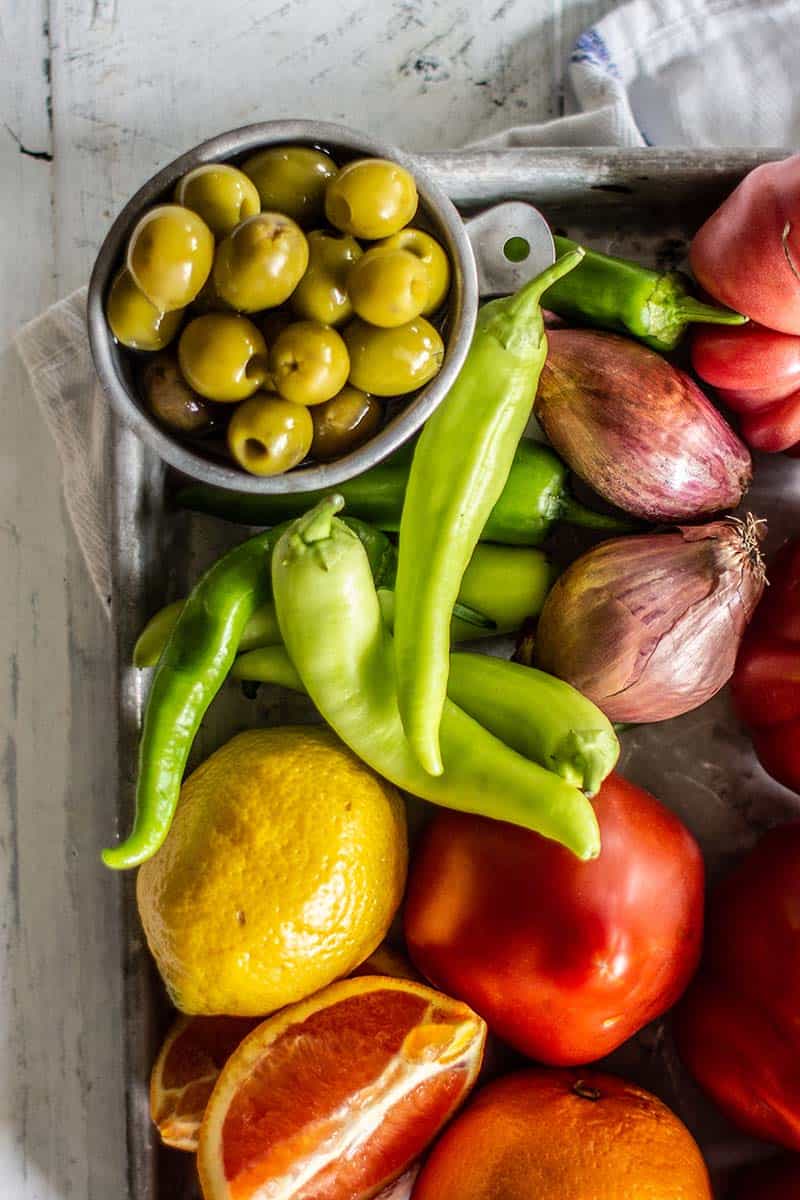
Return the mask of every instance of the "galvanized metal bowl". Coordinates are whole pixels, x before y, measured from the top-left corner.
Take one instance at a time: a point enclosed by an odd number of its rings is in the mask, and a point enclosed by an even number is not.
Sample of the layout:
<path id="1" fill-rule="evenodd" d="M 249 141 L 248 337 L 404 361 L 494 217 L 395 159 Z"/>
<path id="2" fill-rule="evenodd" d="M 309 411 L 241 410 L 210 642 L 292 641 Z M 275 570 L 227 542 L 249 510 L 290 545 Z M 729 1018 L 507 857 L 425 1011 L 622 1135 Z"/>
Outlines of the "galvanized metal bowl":
<path id="1" fill-rule="evenodd" d="M 474 328 L 478 303 L 478 290 L 475 259 L 462 219 L 451 201 L 410 156 L 394 146 L 336 124 L 311 121 L 276 121 L 250 125 L 205 141 L 154 175 L 128 202 L 112 226 L 99 251 L 90 280 L 87 311 L 89 339 L 96 369 L 105 392 L 121 417 L 167 463 L 197 480 L 226 488 L 257 493 L 290 493 L 335 485 L 366 470 L 400 447 L 417 431 L 445 396 L 465 360 Z M 452 284 L 448 300 L 444 362 L 437 376 L 381 428 L 365 445 L 333 463 L 301 466 L 287 474 L 256 478 L 235 465 L 217 463 L 165 431 L 144 408 L 134 376 L 134 355 L 117 344 L 105 320 L 105 298 L 114 275 L 123 258 L 127 240 L 144 209 L 170 195 L 179 177 L 198 165 L 216 161 L 235 161 L 265 146 L 288 143 L 318 145 L 345 159 L 363 155 L 387 158 L 405 165 L 414 175 L 427 224 L 448 253 L 452 266 Z"/>

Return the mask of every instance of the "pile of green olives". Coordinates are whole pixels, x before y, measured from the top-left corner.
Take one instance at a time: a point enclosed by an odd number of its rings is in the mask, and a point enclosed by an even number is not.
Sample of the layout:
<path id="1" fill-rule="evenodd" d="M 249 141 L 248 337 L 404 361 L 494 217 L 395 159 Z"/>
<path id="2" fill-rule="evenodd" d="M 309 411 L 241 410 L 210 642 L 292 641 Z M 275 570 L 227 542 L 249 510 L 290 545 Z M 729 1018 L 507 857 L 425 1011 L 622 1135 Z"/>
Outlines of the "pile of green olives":
<path id="1" fill-rule="evenodd" d="M 438 241 L 414 222 L 419 204 L 414 178 L 402 165 L 378 158 L 357 159 L 339 167 L 330 155 L 313 146 L 277 146 L 262 149 L 239 164 L 206 163 L 182 176 L 170 200 L 147 210 L 136 224 L 106 300 L 106 318 L 116 340 L 129 350 L 147 353 L 140 375 L 144 401 L 152 415 L 173 434 L 215 446 L 224 435 L 224 452 L 249 473 L 265 476 L 285 473 L 307 458 L 326 463 L 346 455 L 372 437 L 382 425 L 385 399 L 406 396 L 427 384 L 440 369 L 445 348 L 436 320 L 450 289 L 450 261 Z"/>

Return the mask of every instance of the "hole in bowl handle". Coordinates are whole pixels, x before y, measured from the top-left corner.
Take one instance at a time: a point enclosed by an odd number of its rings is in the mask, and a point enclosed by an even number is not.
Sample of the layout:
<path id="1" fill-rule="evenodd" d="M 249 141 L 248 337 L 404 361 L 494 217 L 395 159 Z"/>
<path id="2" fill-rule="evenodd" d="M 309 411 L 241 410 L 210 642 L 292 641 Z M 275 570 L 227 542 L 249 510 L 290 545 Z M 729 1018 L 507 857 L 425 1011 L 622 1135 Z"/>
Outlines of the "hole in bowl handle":
<path id="1" fill-rule="evenodd" d="M 465 228 L 476 258 L 479 292 L 482 297 L 511 294 L 555 261 L 555 248 L 552 234 L 546 220 L 535 207 L 523 201 L 509 201 L 494 206 L 465 221 Z M 521 257 L 523 243 L 527 243 L 528 253 Z"/>

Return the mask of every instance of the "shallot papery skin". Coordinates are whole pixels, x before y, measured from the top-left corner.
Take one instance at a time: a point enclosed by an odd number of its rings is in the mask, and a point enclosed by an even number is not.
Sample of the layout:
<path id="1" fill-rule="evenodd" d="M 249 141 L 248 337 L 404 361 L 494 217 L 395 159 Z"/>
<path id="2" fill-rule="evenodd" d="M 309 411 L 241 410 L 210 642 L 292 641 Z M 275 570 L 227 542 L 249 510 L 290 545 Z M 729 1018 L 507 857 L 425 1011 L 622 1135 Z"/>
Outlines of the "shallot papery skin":
<path id="1" fill-rule="evenodd" d="M 765 524 L 749 517 L 743 522 L 734 518 L 662 533 L 622 537 L 603 543 L 576 560 L 558 580 L 549 594 L 540 618 L 535 643 L 535 665 L 571 683 L 604 711 L 611 721 L 642 723 L 669 719 L 696 708 L 716 694 L 732 674 L 740 641 L 764 588 L 764 568 L 758 545 Z"/>
<path id="2" fill-rule="evenodd" d="M 582 330 L 549 330 L 549 353 L 540 381 L 534 411 L 554 449 L 593 490 L 624 511 L 645 520 L 670 522 L 693 519 L 737 507 L 750 483 L 753 471 L 750 452 L 694 381 L 654 351 L 619 335 Z"/>

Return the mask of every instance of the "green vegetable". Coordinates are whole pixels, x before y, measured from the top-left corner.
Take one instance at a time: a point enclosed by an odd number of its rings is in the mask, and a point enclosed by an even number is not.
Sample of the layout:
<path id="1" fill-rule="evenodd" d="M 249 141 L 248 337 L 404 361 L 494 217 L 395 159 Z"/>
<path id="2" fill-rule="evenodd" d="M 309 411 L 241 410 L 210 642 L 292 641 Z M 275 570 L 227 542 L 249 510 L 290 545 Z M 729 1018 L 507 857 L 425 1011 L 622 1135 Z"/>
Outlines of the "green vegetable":
<path id="1" fill-rule="evenodd" d="M 286 526 L 260 533 L 223 556 L 202 577 L 186 601 L 160 657 L 148 695 L 139 750 L 134 830 L 123 843 L 102 853 L 104 864 L 116 870 L 140 865 L 159 849 L 171 826 L 189 753 L 201 720 L 229 672 L 244 631 L 256 611 L 267 602 L 271 592 L 269 559 Z M 358 522 L 353 536 L 362 548 L 367 568 L 379 579 L 384 572 L 394 573 L 394 548 L 382 533 Z"/>
<path id="2" fill-rule="evenodd" d="M 594 795 L 617 762 L 620 747 L 613 726 L 597 706 L 564 681 L 536 669 L 481 654 L 456 653 L 451 655 L 448 688 L 448 697 L 513 749 L 555 772 L 590 795 Z"/>
<path id="3" fill-rule="evenodd" d="M 451 625 L 451 640 L 461 641 L 518 631 L 527 618 L 536 616 L 541 612 L 547 593 L 555 578 L 555 572 L 546 555 L 538 549 L 481 544 L 476 549 L 465 573 Z M 143 629 L 134 647 L 133 664 L 141 668 L 155 666 L 186 601 L 178 600 L 156 613 Z M 281 639 L 274 606 L 271 599 L 254 612 L 243 632 L 238 649 L 240 653 L 280 643 Z M 394 577 L 389 558 L 382 558 L 376 581 L 387 626 L 392 627 L 394 616 L 393 592 L 384 589 L 393 585 Z M 352 519 L 348 522 L 355 529 L 366 527 Z"/>
<path id="4" fill-rule="evenodd" d="M 603 713 L 571 686 L 545 673 L 484 654 L 452 653 L 447 697 L 488 731 L 530 761 L 538 763 L 592 796 L 616 764 L 620 748 L 614 730 Z M 236 660 L 230 676 L 239 681 L 275 684 L 301 693 L 306 690 L 283 645 L 274 645 L 243 654 Z"/>
<path id="5" fill-rule="evenodd" d="M 482 531 L 508 479 L 515 453 L 530 415 L 548 348 L 539 301 L 544 290 L 579 264 L 585 252 L 576 248 L 526 285 L 516 295 L 490 302 L 480 310 L 469 354 L 453 387 L 425 425 L 412 460 L 401 521 L 395 600 L 395 656 L 399 706 L 404 730 L 422 766 L 433 776 L 444 770 L 439 741 L 439 728 L 446 695 L 452 613 L 463 574 Z"/>
<path id="6" fill-rule="evenodd" d="M 575 501 L 568 491 L 568 469 L 550 448 L 525 437 L 518 445 L 506 484 L 482 531 L 481 540 L 516 545 L 537 545 L 545 540 L 555 522 L 561 520 L 572 524 L 618 532 L 630 532 L 633 527 L 630 521 L 594 512 Z M 387 531 L 396 531 L 399 527 L 409 470 L 409 461 L 391 461 L 377 465 L 365 473 L 334 488 L 294 494 L 243 494 L 204 485 L 187 486 L 176 495 L 177 503 L 184 508 L 247 525 L 260 526 L 300 515 L 326 496 L 336 493 L 344 497 L 348 512 Z"/>
<path id="7" fill-rule="evenodd" d="M 658 351 L 671 351 L 682 338 L 688 324 L 695 322 L 728 325 L 742 325 L 748 318 L 729 309 L 703 303 L 688 292 L 689 280 L 679 272 L 660 273 L 633 262 L 588 250 L 578 269 L 548 288 L 542 299 L 544 306 L 562 317 L 577 319 L 589 325 L 634 336 Z M 566 238 L 558 236 L 554 239 L 559 256 L 572 252 L 577 244 Z"/>
<path id="8" fill-rule="evenodd" d="M 133 665 L 139 668 L 155 666 L 169 637 L 172 632 L 185 605 L 185 599 L 179 599 L 159 609 L 149 620 L 140 633 L 135 644 L 132 659 Z"/>
<path id="9" fill-rule="evenodd" d="M 131 663 L 138 668 L 148 668 L 156 665 L 186 603 L 185 599 L 179 599 L 161 609 L 147 622 L 135 644 Z M 240 653 L 280 642 L 280 633 L 273 603 L 269 600 L 254 611 L 243 632 L 238 647 Z"/>
<path id="10" fill-rule="evenodd" d="M 134 828 L 126 840 L 116 847 L 102 851 L 103 862 L 113 870 L 138 866 L 155 854 L 167 836 L 174 814 L 189 752 L 201 720 L 231 668 L 243 630 L 255 610 L 266 600 L 269 593 L 269 573 L 265 563 L 282 532 L 278 528 L 257 535 L 220 558 L 200 580 L 185 605 L 161 655 L 148 695 L 140 744 Z"/>
<path id="11" fill-rule="evenodd" d="M 230 673 L 230 679 L 244 683 L 260 683 L 276 685 L 303 694 L 305 689 L 299 675 L 287 653 L 283 643 L 261 647 L 237 656 Z"/>
<path id="12" fill-rule="evenodd" d="M 362 547 L 344 523 L 333 518 L 342 505 L 341 497 L 330 497 L 300 519 L 282 536 L 272 560 L 273 591 L 282 635 L 291 661 L 319 712 L 349 747 L 376 771 L 406 791 L 438 804 L 511 822 L 558 841 L 584 860 L 599 854 L 599 831 L 593 807 L 580 790 L 509 748 L 451 702 L 444 704 L 441 739 L 444 773 L 435 778 L 421 768 L 403 733 L 394 678 L 392 641 L 383 624 L 379 604 Z"/>

